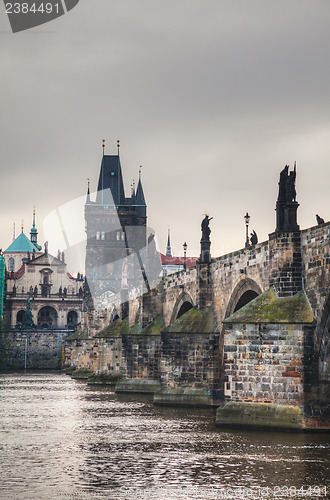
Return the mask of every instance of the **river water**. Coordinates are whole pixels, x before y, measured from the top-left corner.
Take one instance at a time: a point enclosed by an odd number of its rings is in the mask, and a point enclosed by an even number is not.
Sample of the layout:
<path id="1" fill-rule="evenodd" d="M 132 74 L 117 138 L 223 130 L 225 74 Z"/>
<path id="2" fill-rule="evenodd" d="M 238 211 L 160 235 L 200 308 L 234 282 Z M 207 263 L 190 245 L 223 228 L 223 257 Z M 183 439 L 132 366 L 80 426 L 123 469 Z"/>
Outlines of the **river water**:
<path id="1" fill-rule="evenodd" d="M 85 381 L 77 381 L 60 373 L 0 373 L 0 498 L 5 500 L 102 499 L 199 499 L 203 500 L 221 498 L 327 498 L 325 487 L 330 491 L 329 465 L 330 461 L 330 436 L 326 434 L 303 434 L 221 430 L 214 427 L 215 413 L 213 409 L 193 409 L 154 407 L 149 396 L 116 395 L 112 388 L 87 385 Z"/>

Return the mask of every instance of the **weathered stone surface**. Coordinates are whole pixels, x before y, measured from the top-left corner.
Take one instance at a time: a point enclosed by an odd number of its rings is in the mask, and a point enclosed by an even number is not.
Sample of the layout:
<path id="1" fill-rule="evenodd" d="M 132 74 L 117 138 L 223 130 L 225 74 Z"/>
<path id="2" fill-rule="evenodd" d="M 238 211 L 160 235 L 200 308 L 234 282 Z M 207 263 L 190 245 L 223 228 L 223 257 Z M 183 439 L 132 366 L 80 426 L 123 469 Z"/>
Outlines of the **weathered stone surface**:
<path id="1" fill-rule="evenodd" d="M 122 380 L 117 383 L 115 387 L 115 393 L 139 393 L 152 394 L 159 390 L 161 386 L 160 382 L 156 380 L 136 379 L 125 379 L 127 380 Z"/>
<path id="2" fill-rule="evenodd" d="M 202 389 L 184 388 L 173 388 L 169 389 L 162 389 L 158 391 L 154 395 L 154 405 L 173 406 L 182 406 L 203 407 L 212 406 L 212 399 L 210 395 L 209 391 Z"/>
<path id="3" fill-rule="evenodd" d="M 216 425 L 220 427 L 227 427 L 250 428 L 273 430 L 283 430 L 300 431 L 304 429 L 304 418 L 302 409 L 294 406 L 273 404 L 243 403 L 241 402 L 229 402 L 218 408 L 216 418 Z"/>

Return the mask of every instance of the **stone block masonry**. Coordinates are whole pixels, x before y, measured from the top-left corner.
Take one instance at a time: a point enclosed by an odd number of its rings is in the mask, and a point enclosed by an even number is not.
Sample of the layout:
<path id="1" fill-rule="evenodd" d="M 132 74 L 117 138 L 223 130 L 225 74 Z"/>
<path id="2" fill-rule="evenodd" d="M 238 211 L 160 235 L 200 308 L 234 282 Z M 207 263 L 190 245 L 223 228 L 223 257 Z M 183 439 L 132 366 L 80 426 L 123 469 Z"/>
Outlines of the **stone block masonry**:
<path id="1" fill-rule="evenodd" d="M 305 402 L 305 394 L 304 390 L 305 376 L 304 351 L 304 329 L 303 325 L 285 324 L 281 325 L 267 324 L 234 324 L 231 329 L 224 329 L 224 366 L 225 370 L 224 391 L 226 400 L 245 402 L 266 402 L 280 404 L 291 404 L 299 406 L 303 406 Z"/>
<path id="2" fill-rule="evenodd" d="M 68 331 L 31 330 L 27 331 L 17 331 L 7 332 L 0 346 L 1 350 L 0 369 L 24 369 L 26 364 L 26 369 L 60 369 L 62 361 L 62 350 L 64 350 L 64 343 L 65 339 L 68 335 Z"/>

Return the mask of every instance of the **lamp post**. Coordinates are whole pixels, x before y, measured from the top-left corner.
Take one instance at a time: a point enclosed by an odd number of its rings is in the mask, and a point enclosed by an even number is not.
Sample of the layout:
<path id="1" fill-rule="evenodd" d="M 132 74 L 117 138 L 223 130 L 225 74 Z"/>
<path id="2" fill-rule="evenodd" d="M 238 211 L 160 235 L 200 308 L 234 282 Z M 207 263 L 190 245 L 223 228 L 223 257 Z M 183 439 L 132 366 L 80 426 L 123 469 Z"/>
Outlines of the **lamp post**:
<path id="1" fill-rule="evenodd" d="M 248 213 L 248 211 L 244 217 L 245 222 L 246 226 L 246 237 L 245 248 L 249 248 L 250 246 L 249 238 L 248 233 L 248 229 L 249 225 L 250 217 Z"/>
<path id="2" fill-rule="evenodd" d="M 184 269 L 185 271 L 187 267 L 186 264 L 186 253 L 187 249 L 187 245 L 186 241 L 183 245 L 184 255 Z"/>

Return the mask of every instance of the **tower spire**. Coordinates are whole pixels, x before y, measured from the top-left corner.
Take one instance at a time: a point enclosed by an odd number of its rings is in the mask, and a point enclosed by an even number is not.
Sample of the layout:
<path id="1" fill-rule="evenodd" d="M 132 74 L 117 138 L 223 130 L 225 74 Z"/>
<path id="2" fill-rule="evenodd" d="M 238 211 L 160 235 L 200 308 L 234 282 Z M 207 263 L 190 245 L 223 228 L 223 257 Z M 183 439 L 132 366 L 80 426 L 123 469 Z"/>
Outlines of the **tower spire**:
<path id="1" fill-rule="evenodd" d="M 38 232 L 35 223 L 35 217 L 36 213 L 35 208 L 34 206 L 33 213 L 33 224 L 30 233 L 30 240 L 35 246 L 35 247 L 39 249 L 38 240 L 37 242 L 38 236 Z"/>
<path id="2" fill-rule="evenodd" d="M 172 257 L 171 247 L 170 240 L 170 227 L 168 227 L 168 237 L 166 251 L 166 257 Z"/>
<path id="3" fill-rule="evenodd" d="M 103 139 L 102 142 L 103 155 L 104 157 L 105 143 L 105 139 Z"/>
<path id="4" fill-rule="evenodd" d="M 117 140 L 117 149 L 118 155 L 119 157 L 120 144 L 120 140 Z"/>

